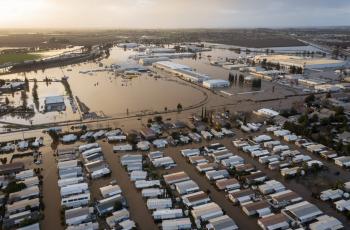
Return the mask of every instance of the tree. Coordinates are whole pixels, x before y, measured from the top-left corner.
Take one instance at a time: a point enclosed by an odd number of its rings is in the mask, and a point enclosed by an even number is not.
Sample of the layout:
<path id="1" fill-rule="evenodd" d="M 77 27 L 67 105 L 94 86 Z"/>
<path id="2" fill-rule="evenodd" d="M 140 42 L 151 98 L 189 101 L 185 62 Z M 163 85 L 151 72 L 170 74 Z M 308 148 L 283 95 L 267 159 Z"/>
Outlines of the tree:
<path id="1" fill-rule="evenodd" d="M 25 77 L 25 90 L 28 91 L 29 91 L 29 81 L 27 77 Z"/>
<path id="2" fill-rule="evenodd" d="M 183 108 L 181 104 L 182 103 L 178 103 L 177 108 L 178 111 L 181 111 Z"/>
<path id="3" fill-rule="evenodd" d="M 8 105 L 9 105 L 10 101 L 9 103 L 9 100 L 7 96 L 5 99 L 5 104 Z"/>
<path id="4" fill-rule="evenodd" d="M 21 93 L 22 106 L 25 108 L 27 108 L 27 95 L 25 90 L 22 90 Z"/>
<path id="5" fill-rule="evenodd" d="M 21 191 L 21 190 L 26 188 L 26 185 L 23 183 L 16 183 L 15 181 L 11 181 L 13 182 L 10 182 L 7 186 L 5 190 L 5 192 L 9 194 L 9 193 L 13 193 L 16 192 Z"/>
<path id="6" fill-rule="evenodd" d="M 305 103 L 309 106 L 314 102 L 316 98 L 314 94 L 311 94 L 307 96 L 304 100 Z"/>
<path id="7" fill-rule="evenodd" d="M 126 139 L 127 141 L 128 142 L 133 145 L 136 145 L 138 141 L 137 138 L 138 140 L 137 134 L 133 133 L 129 134 L 128 134 Z"/>
<path id="8" fill-rule="evenodd" d="M 162 116 L 158 116 L 160 115 L 154 117 L 154 121 L 158 123 L 162 123 L 163 120 Z"/>
<path id="9" fill-rule="evenodd" d="M 37 91 L 38 86 L 37 84 L 37 80 L 35 79 L 32 91 L 33 101 L 37 110 L 39 110 L 39 99 Z"/>

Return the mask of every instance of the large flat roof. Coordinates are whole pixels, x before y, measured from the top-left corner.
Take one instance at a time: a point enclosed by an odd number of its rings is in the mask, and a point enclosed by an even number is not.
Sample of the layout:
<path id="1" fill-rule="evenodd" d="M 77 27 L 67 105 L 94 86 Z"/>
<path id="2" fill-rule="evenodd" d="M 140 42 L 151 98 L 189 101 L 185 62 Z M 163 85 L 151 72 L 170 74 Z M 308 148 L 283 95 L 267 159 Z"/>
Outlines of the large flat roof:
<path id="1" fill-rule="evenodd" d="M 340 64 L 344 63 L 344 61 L 327 58 L 313 58 L 296 56 L 286 55 L 257 55 L 259 56 L 255 56 L 255 59 L 261 60 L 266 59 L 268 63 L 269 62 L 278 62 L 282 64 L 286 64 L 305 65 L 319 65 L 336 64 Z"/>
<path id="2" fill-rule="evenodd" d="M 168 61 L 162 61 L 154 63 L 157 64 L 162 65 L 171 69 L 175 69 L 179 70 L 177 69 L 188 70 L 192 70 L 192 68 L 185 65 L 179 64 L 174 62 Z"/>

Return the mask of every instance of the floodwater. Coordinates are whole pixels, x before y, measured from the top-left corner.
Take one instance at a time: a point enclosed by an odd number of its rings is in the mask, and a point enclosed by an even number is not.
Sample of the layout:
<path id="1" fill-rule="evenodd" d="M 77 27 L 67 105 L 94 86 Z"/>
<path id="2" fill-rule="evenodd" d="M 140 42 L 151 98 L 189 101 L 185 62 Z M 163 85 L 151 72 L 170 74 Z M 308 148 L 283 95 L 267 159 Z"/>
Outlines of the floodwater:
<path id="1" fill-rule="evenodd" d="M 85 74 L 80 72 L 102 69 L 112 64 L 123 65 L 136 63 L 128 57 L 136 52 L 129 50 L 125 51 L 119 48 L 113 48 L 109 57 L 98 62 L 90 62 L 73 65 L 62 68 L 52 68 L 39 71 L 34 71 L 16 74 L 12 74 L 1 76 L 2 79 L 15 79 L 24 80 L 25 78 L 38 80 L 38 92 L 40 103 L 39 110 L 43 108 L 43 103 L 46 96 L 65 95 L 65 90 L 62 84 L 59 80 L 64 76 L 69 76 L 68 81 L 74 97 L 77 96 L 91 111 L 100 115 L 109 117 L 116 116 L 124 116 L 132 114 L 138 114 L 143 112 L 156 111 L 173 110 L 177 108 L 178 103 L 185 107 L 201 102 L 205 95 L 199 90 L 194 88 L 189 84 L 185 84 L 181 81 L 175 78 L 157 78 L 149 76 L 145 74 L 132 79 L 123 79 L 111 72 L 106 71 L 94 72 L 90 74 Z M 73 114 L 67 97 L 65 103 L 68 109 L 65 113 L 52 112 L 43 114 L 37 111 L 34 117 L 30 118 L 32 124 L 36 124 L 69 120 L 75 120 L 79 119 L 79 114 Z M 30 124 L 29 119 L 23 119 L 19 117 L 6 116 L 1 119 L 2 121 L 25 124 Z M 21 104 L 21 94 L 18 92 L 13 95 L 9 94 L 0 96 L 3 98 L 8 97 L 11 103 L 15 105 Z M 33 105 L 32 95 L 31 91 L 27 92 L 28 98 L 28 105 Z M 54 80 L 49 84 L 42 82 L 46 77 Z M 30 90 L 32 89 L 33 84 L 31 81 Z"/>
<path id="2" fill-rule="evenodd" d="M 16 74 L 3 75 L 0 79 L 17 79 L 24 80 L 25 77 L 38 80 L 39 108 L 35 110 L 35 116 L 26 119 L 10 115 L 2 117 L 0 121 L 19 124 L 38 124 L 68 121 L 77 121 L 81 119 L 81 113 L 73 112 L 64 87 L 60 81 L 63 76 L 67 76 L 73 96 L 78 98 L 93 112 L 102 117 L 122 117 L 141 114 L 175 110 L 180 102 L 183 108 L 202 104 L 206 99 L 208 90 L 201 88 L 158 70 L 159 78 L 146 74 L 130 79 L 124 79 L 105 69 L 113 64 L 124 66 L 137 63 L 130 58 L 136 52 L 115 47 L 110 50 L 110 56 L 98 62 L 87 62 L 68 66 Z M 210 65 L 211 60 L 230 58 L 236 58 L 245 54 L 238 54 L 233 51 L 221 49 L 215 49 L 200 54 L 196 59 L 188 58 L 172 60 L 175 62 L 190 66 L 198 72 L 209 75 L 212 79 L 228 79 L 230 71 L 221 67 Z M 228 101 L 232 99 L 238 100 L 245 99 L 266 99 L 279 97 L 293 92 L 283 89 L 280 93 L 272 92 L 272 83 L 263 80 L 261 88 L 254 89 L 249 85 L 235 84 L 219 93 L 233 96 Z M 65 95 L 66 112 L 56 112 L 42 113 L 45 96 Z M 5 96 L 15 105 L 21 104 L 21 94 L 18 92 L 13 95 L 9 94 L 0 96 L 4 100 Z M 28 105 L 33 105 L 32 94 L 33 83 L 31 80 L 28 93 Z M 44 81 L 46 77 L 53 80 L 48 84 Z M 215 100 L 216 104 L 224 102 Z"/>

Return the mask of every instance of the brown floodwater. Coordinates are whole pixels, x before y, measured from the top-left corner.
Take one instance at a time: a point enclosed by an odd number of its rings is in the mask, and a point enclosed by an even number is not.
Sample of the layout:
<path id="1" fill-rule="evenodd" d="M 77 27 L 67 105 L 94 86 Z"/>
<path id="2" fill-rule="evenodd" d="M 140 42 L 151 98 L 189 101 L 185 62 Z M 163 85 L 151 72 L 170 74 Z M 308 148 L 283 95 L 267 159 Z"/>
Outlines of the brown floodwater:
<path id="1" fill-rule="evenodd" d="M 180 102 L 184 108 L 185 107 L 201 102 L 205 95 L 199 90 L 174 78 L 156 78 L 143 74 L 135 78 L 127 80 L 115 75 L 114 73 L 106 71 L 87 73 L 82 72 L 101 69 L 112 64 L 122 65 L 127 64 L 133 64 L 137 63 L 128 57 L 136 52 L 117 48 L 113 48 L 109 57 L 101 61 L 103 67 L 100 67 L 99 63 L 94 62 L 90 62 L 73 65 L 62 68 L 52 68 L 39 71 L 34 71 L 16 74 L 12 74 L 1 76 L 2 79 L 17 79 L 24 80 L 25 78 L 38 80 L 38 92 L 40 103 L 40 108 L 42 111 L 45 97 L 65 94 L 65 90 L 63 86 L 59 81 L 64 75 L 70 77 L 68 79 L 73 95 L 77 97 L 90 108 L 90 112 L 95 112 L 100 115 L 113 116 L 132 114 L 140 113 L 144 111 L 164 111 L 166 106 L 168 110 L 175 109 Z M 43 114 L 37 111 L 34 117 L 27 119 L 11 116 L 4 116 L 0 121 L 29 124 L 31 119 L 33 124 L 45 123 L 79 119 L 79 113 L 74 114 L 71 110 L 68 99 L 66 98 L 67 111 L 63 113 L 51 112 Z M 8 97 L 11 103 L 15 105 L 21 104 L 21 95 L 18 91 L 18 93 L 3 95 L 2 98 Z M 27 101 L 29 106 L 33 104 L 32 95 L 33 82 L 30 82 Z M 49 84 L 42 82 L 46 77 L 55 80 Z"/>

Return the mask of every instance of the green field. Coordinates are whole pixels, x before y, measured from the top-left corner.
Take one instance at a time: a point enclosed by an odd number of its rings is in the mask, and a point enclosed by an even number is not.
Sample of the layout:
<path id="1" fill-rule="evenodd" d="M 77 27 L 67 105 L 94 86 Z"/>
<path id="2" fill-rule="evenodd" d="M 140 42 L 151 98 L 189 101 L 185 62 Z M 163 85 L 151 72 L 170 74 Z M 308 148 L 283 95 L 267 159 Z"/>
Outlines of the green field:
<path id="1" fill-rule="evenodd" d="M 24 61 L 31 60 L 39 59 L 42 56 L 38 54 L 30 54 L 22 53 L 24 54 L 19 53 L 17 54 L 4 54 L 0 55 L 0 65 L 6 63 L 19 63 Z"/>

